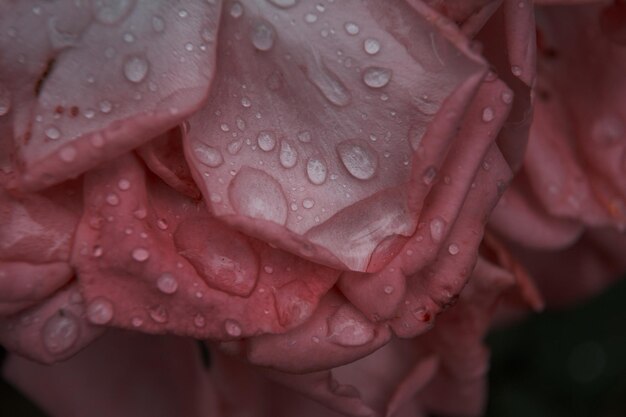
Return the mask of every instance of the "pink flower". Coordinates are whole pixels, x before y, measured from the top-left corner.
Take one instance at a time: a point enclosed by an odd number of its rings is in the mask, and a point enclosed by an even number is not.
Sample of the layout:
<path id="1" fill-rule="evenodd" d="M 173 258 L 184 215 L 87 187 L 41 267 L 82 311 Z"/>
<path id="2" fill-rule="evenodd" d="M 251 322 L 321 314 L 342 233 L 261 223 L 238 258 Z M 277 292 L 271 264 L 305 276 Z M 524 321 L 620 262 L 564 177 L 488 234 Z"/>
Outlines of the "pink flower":
<path id="1" fill-rule="evenodd" d="M 0 342 L 13 353 L 4 368 L 6 377 L 54 416 L 143 415 L 229 416 L 336 415 L 371 416 L 480 415 L 484 407 L 488 351 L 481 341 L 494 320 L 505 320 L 514 311 L 543 308 L 544 302 L 568 302 L 601 289 L 626 266 L 619 257 L 626 245 L 612 230 L 624 225 L 624 98 L 623 2 L 538 9 L 528 1 L 220 0 L 48 2 L 0 3 Z M 579 284 L 561 292 L 562 280 L 554 271 L 552 250 L 569 260 L 574 252 L 583 272 Z M 204 368 L 194 339 L 205 341 L 213 362 L 209 371 Z M 580 60 L 580 48 L 599 55 L 596 61 Z"/>

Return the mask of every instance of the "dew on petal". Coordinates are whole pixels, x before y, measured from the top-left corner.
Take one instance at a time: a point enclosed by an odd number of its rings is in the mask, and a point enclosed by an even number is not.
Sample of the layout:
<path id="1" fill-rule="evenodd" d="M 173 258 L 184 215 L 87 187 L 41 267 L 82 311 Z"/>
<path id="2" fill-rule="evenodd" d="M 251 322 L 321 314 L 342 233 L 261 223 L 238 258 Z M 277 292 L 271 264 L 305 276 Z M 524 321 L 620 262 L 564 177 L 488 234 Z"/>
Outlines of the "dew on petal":
<path id="1" fill-rule="evenodd" d="M 316 185 L 321 185 L 326 181 L 328 169 L 324 160 L 316 156 L 313 156 L 307 161 L 307 165 L 306 169 L 308 178 L 310 182 Z"/>
<path id="2" fill-rule="evenodd" d="M 233 207 L 239 214 L 253 218 L 265 220 L 284 225 L 287 219 L 288 211 L 287 201 L 281 186 L 275 179 L 265 172 L 251 168 L 243 168 L 237 174 L 230 184 L 228 189 L 230 201 Z"/>
<path id="3" fill-rule="evenodd" d="M 86 312 L 88 320 L 93 324 L 102 325 L 109 323 L 112 319 L 114 314 L 114 307 L 111 301 L 103 297 L 98 297 L 89 303 Z"/>
<path id="4" fill-rule="evenodd" d="M 351 175 L 356 178 L 362 180 L 367 180 L 373 177 L 377 171 L 378 163 L 378 156 L 375 150 L 366 142 L 362 140 L 348 140 L 340 143 L 337 147 L 337 152 L 344 166 Z"/>
<path id="5" fill-rule="evenodd" d="M 381 88 L 386 86 L 390 82 L 393 73 L 391 69 L 379 67 L 369 67 L 364 70 L 363 75 L 363 81 L 368 87 L 375 88 Z"/>
<path id="6" fill-rule="evenodd" d="M 178 282 L 172 274 L 168 273 L 162 273 L 157 279 L 157 287 L 162 293 L 170 295 L 175 293 L 178 289 Z"/>
<path id="7" fill-rule="evenodd" d="M 273 47 L 275 40 L 276 35 L 275 30 L 272 24 L 268 22 L 260 20 L 262 21 L 257 21 L 252 30 L 251 35 L 251 40 L 254 47 L 260 51 L 269 51 Z"/>
<path id="8" fill-rule="evenodd" d="M 221 166 L 224 162 L 222 154 L 219 150 L 203 143 L 196 143 L 193 148 L 194 153 L 199 162 L 209 167 L 214 168 Z"/>
<path id="9" fill-rule="evenodd" d="M 46 350 L 52 354 L 59 354 L 65 352 L 73 346 L 79 338 L 80 328 L 78 321 L 74 315 L 66 311 L 61 310 L 59 313 L 54 315 L 47 320 L 42 329 L 42 339 Z"/>
<path id="10" fill-rule="evenodd" d="M 142 82 L 145 78 L 149 70 L 149 62 L 145 58 L 138 56 L 134 56 L 127 58 L 124 64 L 124 74 L 126 79 L 134 83 L 138 83 Z"/>

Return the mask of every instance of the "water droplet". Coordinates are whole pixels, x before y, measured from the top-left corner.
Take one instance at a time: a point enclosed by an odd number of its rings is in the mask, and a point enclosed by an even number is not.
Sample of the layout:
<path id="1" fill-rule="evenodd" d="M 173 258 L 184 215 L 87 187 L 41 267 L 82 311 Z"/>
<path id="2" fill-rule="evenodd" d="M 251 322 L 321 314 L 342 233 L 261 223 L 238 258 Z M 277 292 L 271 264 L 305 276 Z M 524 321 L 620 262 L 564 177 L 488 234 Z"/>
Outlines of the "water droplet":
<path id="1" fill-rule="evenodd" d="M 364 40 L 363 44 L 363 48 L 366 53 L 370 55 L 374 55 L 378 53 L 380 51 L 381 47 L 380 43 L 377 39 L 373 38 L 368 38 Z"/>
<path id="2" fill-rule="evenodd" d="M 8 113 L 11 108 L 11 95 L 10 93 L 4 86 L 0 85 L 0 117 L 5 115 Z"/>
<path id="3" fill-rule="evenodd" d="M 142 207 L 143 208 L 139 208 L 133 212 L 133 214 L 136 218 L 141 220 L 146 218 L 147 216 L 147 211 L 146 209 Z"/>
<path id="4" fill-rule="evenodd" d="M 394 290 L 394 287 L 390 285 L 386 285 L 383 290 L 385 294 L 392 294 Z"/>
<path id="5" fill-rule="evenodd" d="M 367 180 L 373 177 L 376 172 L 378 164 L 378 156 L 374 149 L 366 142 L 362 140 L 348 140 L 340 143 L 337 147 L 337 151 L 342 162 L 345 167 L 352 176 L 361 180 Z"/>
<path id="6" fill-rule="evenodd" d="M 148 61 L 144 58 L 139 56 L 132 56 L 127 58 L 124 64 L 124 74 L 126 78 L 130 81 L 134 83 L 138 83 L 142 82 L 145 78 L 147 74 L 149 69 L 149 65 Z"/>
<path id="7" fill-rule="evenodd" d="M 269 51 L 273 47 L 276 35 L 274 28 L 271 23 L 261 20 L 256 22 L 252 30 L 251 35 L 251 39 L 253 46 L 257 49 L 261 51 Z"/>
<path id="8" fill-rule="evenodd" d="M 308 159 L 306 169 L 308 178 L 310 182 L 316 185 L 321 185 L 326 181 L 327 175 L 327 166 L 324 160 L 317 156 L 313 156 Z"/>
<path id="9" fill-rule="evenodd" d="M 359 26 L 356 23 L 352 22 L 346 22 L 344 25 L 345 32 L 353 36 L 358 34 L 360 30 Z"/>
<path id="10" fill-rule="evenodd" d="M 393 73 L 391 69 L 379 67 L 369 67 L 364 70 L 363 75 L 363 80 L 366 85 L 372 88 L 381 88 L 386 86 L 390 81 Z"/>
<path id="11" fill-rule="evenodd" d="M 232 155 L 236 155 L 239 152 L 243 145 L 243 139 L 241 139 L 231 142 L 227 145 L 227 149 L 228 153 Z"/>
<path id="12" fill-rule="evenodd" d="M 88 319 L 91 323 L 99 325 L 103 325 L 108 323 L 112 320 L 114 313 L 114 308 L 112 303 L 107 299 L 103 297 L 99 297 L 92 300 L 87 307 L 86 314 Z"/>
<path id="13" fill-rule="evenodd" d="M 134 317 L 131 319 L 131 323 L 133 327 L 137 328 L 142 326 L 144 322 L 144 321 L 142 318 L 138 317 Z"/>
<path id="14" fill-rule="evenodd" d="M 150 317 L 154 322 L 162 324 L 168 321 L 168 313 L 166 308 L 162 305 L 157 305 L 157 306 L 150 309 L 149 310 L 149 315 Z"/>
<path id="15" fill-rule="evenodd" d="M 351 95 L 349 91 L 335 74 L 324 65 L 320 64 L 315 67 L 310 68 L 306 75 L 309 79 L 329 102 L 337 106 L 347 106 L 351 100 Z"/>
<path id="16" fill-rule="evenodd" d="M 286 223 L 288 212 L 288 205 L 282 189 L 279 183 L 273 178 L 265 172 L 251 168 L 242 168 L 229 185 L 229 198 L 234 208 L 239 214 L 253 218 L 266 220 L 283 225 Z"/>
<path id="17" fill-rule="evenodd" d="M 77 320 L 74 315 L 62 309 L 59 313 L 54 315 L 47 320 L 42 329 L 42 337 L 45 348 L 52 354 L 59 354 L 65 352 L 75 344 L 79 337 L 80 327 Z"/>
<path id="18" fill-rule="evenodd" d="M 460 249 L 458 245 L 453 243 L 448 246 L 448 251 L 450 254 L 451 255 L 455 255 L 459 253 Z"/>
<path id="19" fill-rule="evenodd" d="M 95 19 L 99 22 L 108 25 L 115 25 L 128 15 L 134 4 L 134 0 L 94 0 L 92 4 L 93 6 L 93 11 Z"/>
<path id="20" fill-rule="evenodd" d="M 165 294 L 174 294 L 178 289 L 178 282 L 172 274 L 168 273 L 164 273 L 157 278 L 157 288 Z"/>
<path id="21" fill-rule="evenodd" d="M 280 8 L 289 8 L 294 6 L 297 2 L 297 0 L 268 0 L 269 3 Z"/>
<path id="22" fill-rule="evenodd" d="M 157 33 L 163 33 L 166 27 L 166 24 L 163 18 L 159 16 L 153 16 L 152 21 L 152 29 Z"/>
<path id="23" fill-rule="evenodd" d="M 251 105 L 251 100 L 247 97 L 242 97 L 241 101 L 241 105 L 245 108 L 249 108 Z"/>
<path id="24" fill-rule="evenodd" d="M 302 202 L 302 206 L 306 209 L 310 209 L 314 207 L 315 203 L 315 202 L 313 199 L 309 198 L 305 198 Z"/>
<path id="25" fill-rule="evenodd" d="M 275 147 L 276 143 L 274 136 L 271 132 L 265 131 L 261 131 L 257 137 L 257 142 L 260 149 L 266 152 L 272 151 Z"/>
<path id="26" fill-rule="evenodd" d="M 242 16 L 243 14 L 243 7 L 240 2 L 235 1 L 232 5 L 230 9 L 230 16 L 236 19 Z"/>
<path id="27" fill-rule="evenodd" d="M 280 147 L 279 160 L 281 164 L 284 168 L 290 168 L 294 167 L 297 163 L 298 159 L 298 154 L 296 150 L 291 143 L 284 139 L 281 143 Z"/>
<path id="28" fill-rule="evenodd" d="M 302 131 L 297 134 L 297 136 L 298 140 L 303 143 L 310 143 L 312 137 L 310 132 L 308 131 Z"/>
<path id="29" fill-rule="evenodd" d="M 178 12 L 179 17 L 184 18 L 188 17 L 189 15 L 188 11 L 185 9 L 180 9 Z"/>
<path id="30" fill-rule="evenodd" d="M 58 128 L 54 127 L 55 126 L 50 126 L 45 129 L 45 133 L 46 137 L 52 140 L 56 140 L 60 138 L 61 134 L 61 133 Z"/>
<path id="31" fill-rule="evenodd" d="M 511 71 L 515 76 L 519 76 L 518 77 L 522 75 L 522 70 L 520 66 L 514 65 L 511 67 Z"/>
<path id="32" fill-rule="evenodd" d="M 509 104 L 512 103 L 513 99 L 513 94 L 512 92 L 507 90 L 508 91 L 503 91 L 501 94 L 501 99 L 505 104 Z"/>
<path id="33" fill-rule="evenodd" d="M 113 193 L 110 193 L 105 197 L 106 203 L 112 206 L 116 206 L 119 205 L 120 201 L 119 197 L 117 194 Z"/>
<path id="34" fill-rule="evenodd" d="M 112 104 L 111 102 L 107 100 L 104 100 L 99 103 L 99 108 L 102 113 L 107 114 L 111 112 L 112 108 Z"/>
<path id="35" fill-rule="evenodd" d="M 328 319 L 328 337 L 332 342 L 342 346 L 352 347 L 365 345 L 374 339 L 374 330 L 372 326 L 363 315 L 345 306 L 341 306 L 336 313 Z"/>
<path id="36" fill-rule="evenodd" d="M 104 251 L 103 250 L 102 246 L 98 245 L 96 245 L 93 247 L 92 254 L 93 256 L 97 258 L 102 256 Z M 98 230 L 101 227 L 97 227 Z"/>
<path id="37" fill-rule="evenodd" d="M 144 262 L 148 260 L 150 256 L 150 253 L 146 248 L 140 247 L 133 249 L 131 255 L 134 260 L 138 262 Z"/>
<path id="38" fill-rule="evenodd" d="M 445 226 L 445 223 L 443 219 L 437 217 L 430 222 L 430 227 L 429 225 L 431 237 L 434 242 L 440 242 L 443 237 L 444 230 Z"/>
<path id="39" fill-rule="evenodd" d="M 265 265 L 264 267 L 264 271 L 269 274 L 272 274 L 274 270 L 272 266 L 270 265 Z"/>
<path id="40" fill-rule="evenodd" d="M 232 320 L 226 320 L 224 323 L 224 328 L 226 332 L 229 336 L 236 337 L 237 337 L 241 336 L 242 332 L 242 330 L 240 326 L 236 321 Z"/>
<path id="41" fill-rule="evenodd" d="M 493 121 L 495 117 L 495 113 L 492 107 L 486 107 L 483 109 L 482 116 L 482 120 L 485 122 L 489 122 Z"/>
<path id="42" fill-rule="evenodd" d="M 163 219 L 164 218 L 159 218 L 157 221 L 157 227 L 161 230 L 167 230 L 169 226 L 167 220 Z"/>
<path id="43" fill-rule="evenodd" d="M 304 17 L 305 22 L 309 23 L 313 23 L 317 21 L 318 20 L 318 16 L 316 14 L 312 13 L 306 13 Z"/>
<path id="44" fill-rule="evenodd" d="M 131 185 L 130 181 L 127 179 L 123 178 L 119 180 L 117 184 L 118 188 L 122 191 L 126 191 L 130 189 Z"/>
<path id="45" fill-rule="evenodd" d="M 424 172 L 422 178 L 423 181 L 425 185 L 431 185 L 435 179 L 437 175 L 437 169 L 433 166 L 429 166 Z"/>
<path id="46" fill-rule="evenodd" d="M 70 162 L 74 161 L 77 155 L 77 151 L 75 147 L 71 145 L 70 145 L 63 147 L 59 152 L 59 157 L 62 161 L 66 162 Z"/>
<path id="47" fill-rule="evenodd" d="M 194 317 L 193 321 L 195 326 L 199 328 L 201 328 L 205 326 L 206 324 L 206 320 L 203 315 L 197 314 Z"/>
<path id="48" fill-rule="evenodd" d="M 196 143 L 194 147 L 194 153 L 199 162 L 209 167 L 215 168 L 221 166 L 224 162 L 222 154 L 219 150 L 203 143 Z"/>

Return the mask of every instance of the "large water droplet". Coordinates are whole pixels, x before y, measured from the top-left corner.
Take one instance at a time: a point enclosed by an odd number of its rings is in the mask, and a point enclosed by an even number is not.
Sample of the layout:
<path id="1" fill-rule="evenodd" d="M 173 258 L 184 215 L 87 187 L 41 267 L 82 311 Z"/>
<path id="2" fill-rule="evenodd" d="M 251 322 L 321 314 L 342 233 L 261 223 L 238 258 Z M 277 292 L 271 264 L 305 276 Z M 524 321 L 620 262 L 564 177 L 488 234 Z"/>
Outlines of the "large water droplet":
<path id="1" fill-rule="evenodd" d="M 297 0 L 268 0 L 269 3 L 280 8 L 288 8 L 292 7 L 297 4 Z"/>
<path id="2" fill-rule="evenodd" d="M 257 169 L 249 168 L 242 168 L 229 185 L 229 198 L 232 205 L 239 214 L 253 218 L 265 220 L 277 223 L 283 225 L 286 223 L 288 212 L 287 202 L 280 184 L 276 180 L 266 173 Z"/>
<path id="3" fill-rule="evenodd" d="M 438 217 L 430 221 L 430 227 L 429 225 L 431 237 L 434 242 L 440 242 L 443 237 L 445 226 L 445 221 Z"/>
<path id="4" fill-rule="evenodd" d="M 252 29 L 251 35 L 251 39 L 253 46 L 257 49 L 261 51 L 269 51 L 273 47 L 275 40 L 276 34 L 274 28 L 272 24 L 264 20 L 260 20 L 255 23 Z"/>
<path id="5" fill-rule="evenodd" d="M 363 75 L 363 80 L 366 85 L 372 88 L 381 88 L 386 86 L 390 82 L 393 73 L 391 69 L 380 67 L 369 67 L 364 70 Z"/>
<path id="6" fill-rule="evenodd" d="M 286 140 L 281 141 L 280 149 L 279 158 L 281 165 L 285 168 L 290 168 L 294 167 L 297 163 L 298 159 L 298 155 L 297 151 L 291 143 Z"/>
<path id="7" fill-rule="evenodd" d="M 353 36 L 358 34 L 360 30 L 359 26 L 356 23 L 352 22 L 346 22 L 344 25 L 345 32 Z"/>
<path id="8" fill-rule="evenodd" d="M 307 76 L 309 79 L 329 102 L 337 106 L 345 106 L 349 104 L 351 100 L 351 95 L 349 91 L 340 80 L 337 75 L 330 71 L 324 64 L 320 63 L 313 67 L 310 67 L 307 72 Z"/>
<path id="9" fill-rule="evenodd" d="M 80 327 L 75 316 L 68 312 L 63 310 L 49 318 L 43 327 L 42 334 L 43 343 L 46 349 L 52 354 L 59 354 L 66 351 L 74 345 L 78 338 L 80 333 Z"/>
<path id="10" fill-rule="evenodd" d="M 138 262 L 144 262 L 148 260 L 150 256 L 150 252 L 146 249 L 141 247 L 139 247 L 132 250 L 131 255 L 134 260 Z"/>
<path id="11" fill-rule="evenodd" d="M 145 58 L 138 56 L 133 56 L 128 58 L 127 58 L 124 64 L 124 74 L 126 78 L 130 81 L 134 83 L 138 83 L 142 82 L 145 78 L 148 72 L 149 68 L 149 62 Z"/>
<path id="12" fill-rule="evenodd" d="M 368 38 L 364 40 L 363 44 L 363 48 L 366 53 L 370 55 L 374 55 L 378 53 L 380 51 L 381 47 L 380 43 L 377 39 L 373 38 Z"/>
<path id="13" fill-rule="evenodd" d="M 209 167 L 215 168 L 221 166 L 224 162 L 222 154 L 219 150 L 203 143 L 198 142 L 194 146 L 194 153 L 199 162 Z"/>
<path id="14" fill-rule="evenodd" d="M 348 347 L 361 346 L 366 344 L 373 340 L 375 335 L 373 327 L 363 315 L 346 306 L 341 306 L 333 316 L 328 319 L 328 337 L 330 341 L 339 345 Z"/>
<path id="15" fill-rule="evenodd" d="M 54 127 L 55 126 L 50 126 L 46 128 L 44 134 L 45 132 L 46 137 L 52 140 L 56 140 L 60 138 L 61 134 L 61 133 L 58 128 Z"/>
<path id="16" fill-rule="evenodd" d="M 324 160 L 320 157 L 316 156 L 311 156 L 307 162 L 307 167 L 306 167 L 308 179 L 315 185 L 319 185 L 323 184 L 326 180 L 328 171 L 327 166 Z"/>
<path id="17" fill-rule="evenodd" d="M 182 256 L 186 258 L 208 285 L 223 292 L 243 297 L 248 296 L 255 287 L 259 271 L 259 264 L 256 254 L 245 237 L 217 221 L 207 221 L 199 222 L 193 218 L 180 224 L 174 235 L 174 240 Z M 199 235 L 195 232 L 199 230 L 211 230 L 211 234 Z"/>
<path id="18" fill-rule="evenodd" d="M 482 116 L 482 120 L 485 122 L 489 122 L 493 121 L 495 117 L 495 113 L 492 107 L 486 107 L 483 109 Z"/>
<path id="19" fill-rule="evenodd" d="M 261 131 L 257 137 L 257 142 L 260 149 L 266 152 L 272 151 L 275 147 L 276 143 L 274 136 L 271 132 L 265 131 Z"/>
<path id="20" fill-rule="evenodd" d="M 241 326 L 236 321 L 232 320 L 226 320 L 224 323 L 224 328 L 226 332 L 229 336 L 236 337 L 237 337 L 241 336 L 242 332 Z"/>
<path id="21" fill-rule="evenodd" d="M 168 273 L 164 273 L 157 278 L 157 288 L 165 294 L 174 294 L 178 289 L 178 282 L 172 274 Z"/>
<path id="22" fill-rule="evenodd" d="M 103 297 L 98 297 L 88 304 L 86 313 L 88 319 L 92 324 L 103 325 L 108 323 L 112 320 L 114 313 L 114 308 L 112 303 L 107 299 Z"/>
<path id="23" fill-rule="evenodd" d="M 135 3 L 135 0 L 94 0 L 92 4 L 93 6 L 93 11 L 95 19 L 99 22 L 108 25 L 113 25 L 119 22 L 129 14 Z"/>
<path id="24" fill-rule="evenodd" d="M 362 180 L 367 180 L 373 177 L 376 172 L 378 164 L 378 156 L 375 150 L 366 142 L 362 140 L 348 140 L 340 143 L 337 147 L 337 151 L 343 164 L 350 174 L 356 178 Z"/>

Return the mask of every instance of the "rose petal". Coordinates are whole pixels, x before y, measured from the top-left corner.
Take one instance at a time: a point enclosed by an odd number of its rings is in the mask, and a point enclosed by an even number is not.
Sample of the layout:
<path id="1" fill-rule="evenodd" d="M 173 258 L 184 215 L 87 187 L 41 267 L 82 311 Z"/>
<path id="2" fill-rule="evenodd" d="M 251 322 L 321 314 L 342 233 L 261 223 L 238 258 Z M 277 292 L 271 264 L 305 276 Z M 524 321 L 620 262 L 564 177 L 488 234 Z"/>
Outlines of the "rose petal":
<path id="1" fill-rule="evenodd" d="M 343 1 L 324 6 L 324 12 L 311 12 L 304 1 L 283 10 L 267 2 L 239 1 L 224 13 L 224 25 L 220 35 L 218 75 L 207 107 L 192 118 L 185 149 L 193 174 L 213 212 L 229 224 L 313 261 L 346 269 L 365 271 L 372 264 L 382 264 L 374 258 L 386 256 L 396 237 L 412 235 L 417 207 L 407 206 L 406 184 L 410 177 L 412 152 L 445 99 L 462 86 L 467 94 L 473 91 L 465 85 L 470 76 L 476 84 L 484 69 L 478 58 L 469 51 L 466 42 L 455 29 L 438 22 L 438 15 L 423 6 L 396 1 L 383 7 L 376 2 Z M 436 168 L 450 143 L 441 140 L 426 150 Z M 254 66 L 241 65 L 254 60 Z"/>
<path id="2" fill-rule="evenodd" d="M 36 189 L 73 177 L 142 143 L 173 125 L 198 108 L 206 97 L 214 68 L 214 41 L 221 2 L 208 3 L 200 0 L 186 0 L 173 7 L 166 1 L 131 0 L 116 7 L 102 2 L 40 4 L 34 1 L 23 1 L 18 4 L 4 4 L 0 8 L 0 47 L 4 58 L 0 70 L 1 87 L 12 97 L 10 111 L 0 119 L 0 124 L 9 124 L 19 153 L 22 187 Z"/>

